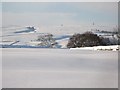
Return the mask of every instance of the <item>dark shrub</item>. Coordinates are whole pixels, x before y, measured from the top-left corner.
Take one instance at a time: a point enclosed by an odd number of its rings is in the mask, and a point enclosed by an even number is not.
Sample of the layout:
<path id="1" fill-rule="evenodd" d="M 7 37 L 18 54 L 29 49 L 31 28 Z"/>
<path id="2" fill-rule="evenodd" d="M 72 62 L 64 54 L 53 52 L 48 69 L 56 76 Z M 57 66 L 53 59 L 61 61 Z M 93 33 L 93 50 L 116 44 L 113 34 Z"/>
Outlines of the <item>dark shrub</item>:
<path id="1" fill-rule="evenodd" d="M 69 48 L 82 47 L 89 47 L 102 45 L 106 45 L 107 44 L 103 43 L 103 38 L 101 38 L 95 34 L 94 34 L 91 32 L 86 32 L 82 34 L 75 34 L 70 38 L 68 43 L 67 46 Z"/>

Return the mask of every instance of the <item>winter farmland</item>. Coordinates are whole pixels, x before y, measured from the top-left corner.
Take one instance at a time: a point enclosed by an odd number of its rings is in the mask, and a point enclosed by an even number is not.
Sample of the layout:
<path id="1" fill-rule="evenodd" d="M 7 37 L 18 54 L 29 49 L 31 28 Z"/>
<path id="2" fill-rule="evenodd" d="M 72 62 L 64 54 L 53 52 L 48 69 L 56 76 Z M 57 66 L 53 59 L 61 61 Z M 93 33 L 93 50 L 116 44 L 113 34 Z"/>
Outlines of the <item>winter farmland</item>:
<path id="1" fill-rule="evenodd" d="M 98 51 L 80 50 L 60 49 L 48 49 L 30 48 L 32 49 L 26 48 L 3 48 L 2 51 L 3 55 L 2 58 L 3 72 L 2 74 L 3 78 L 2 82 L 3 88 L 117 88 L 118 86 L 118 52 L 116 51 Z"/>

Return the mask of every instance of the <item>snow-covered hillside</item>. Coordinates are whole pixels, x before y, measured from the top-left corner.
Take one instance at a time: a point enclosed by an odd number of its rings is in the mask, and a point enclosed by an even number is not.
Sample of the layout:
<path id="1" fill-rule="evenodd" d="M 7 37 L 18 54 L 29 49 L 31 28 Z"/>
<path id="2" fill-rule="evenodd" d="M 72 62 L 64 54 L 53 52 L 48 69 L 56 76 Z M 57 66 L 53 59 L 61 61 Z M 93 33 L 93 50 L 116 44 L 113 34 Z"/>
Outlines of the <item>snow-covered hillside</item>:
<path id="1" fill-rule="evenodd" d="M 26 29 L 26 27 L 18 28 L 14 26 L 14 27 L 9 28 L 5 28 L 5 27 L 2 29 L 3 33 L 1 37 L 3 38 L 0 42 L 1 46 L 3 46 L 2 53 L 2 60 L 3 58 L 2 66 L 3 64 L 2 71 L 3 69 L 2 76 L 3 74 L 2 81 L 2 87 L 5 88 L 117 88 L 118 86 L 118 52 L 108 51 L 94 51 L 92 50 L 97 48 L 99 49 L 103 48 L 104 50 L 104 47 L 93 47 L 69 49 L 49 49 L 48 50 L 49 45 L 53 45 L 54 48 L 66 48 L 69 39 L 73 34 L 78 33 L 82 33 L 87 31 L 91 31 L 92 28 L 98 28 L 102 30 L 106 31 L 106 26 L 105 28 L 101 27 L 102 28 L 95 26 L 97 27 L 85 26 L 62 26 L 54 27 L 34 28 L 37 30 L 33 31 Z M 111 47 L 109 45 L 110 49 L 116 47 L 116 46 Z M 43 44 L 48 45 L 48 46 L 43 46 L 45 45 Z M 108 28 L 107 28 L 108 31 L 110 29 Z M 44 48 L 46 49 L 41 49 Z M 88 51 L 91 50 L 93 51 Z"/>
<path id="2" fill-rule="evenodd" d="M 103 50 L 116 51 L 120 49 L 119 45 L 113 45 L 109 46 L 100 46 L 88 47 L 75 48 L 70 48 L 70 50 Z"/>
<path id="3" fill-rule="evenodd" d="M 5 48 L 10 47 L 14 48 L 12 47 L 23 48 L 42 48 L 45 47 L 43 48 L 49 47 L 49 45 L 47 46 L 43 46 L 41 47 L 39 44 L 41 43 L 36 41 L 38 38 L 38 36 L 42 36 L 44 35 L 51 34 L 53 35 L 53 39 L 55 39 L 56 43 L 57 44 L 53 46 L 56 48 L 66 48 L 66 46 L 70 37 L 74 34 L 77 33 L 82 33 L 87 31 L 98 30 L 107 31 L 111 31 L 116 27 L 114 26 L 101 26 L 95 25 L 97 26 L 93 25 L 81 25 L 67 26 L 61 25 L 63 26 L 56 26 L 52 27 L 54 26 L 42 27 L 42 26 L 38 28 L 39 27 L 27 26 L 23 27 L 25 26 L 20 27 L 22 26 L 15 26 L 3 27 L 2 30 L 2 41 L 0 41 L 0 45 L 4 47 Z M 107 36 L 103 33 L 102 33 L 104 37 L 109 38 L 113 44 L 118 40 L 116 36 L 109 35 Z"/>

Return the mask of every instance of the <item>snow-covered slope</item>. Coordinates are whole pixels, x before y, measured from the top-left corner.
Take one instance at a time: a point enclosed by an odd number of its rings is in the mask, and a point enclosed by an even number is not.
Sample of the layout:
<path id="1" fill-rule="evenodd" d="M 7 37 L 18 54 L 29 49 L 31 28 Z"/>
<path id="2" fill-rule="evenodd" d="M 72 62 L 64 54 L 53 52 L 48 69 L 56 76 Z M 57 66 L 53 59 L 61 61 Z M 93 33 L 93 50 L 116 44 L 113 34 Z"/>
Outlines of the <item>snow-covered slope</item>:
<path id="1" fill-rule="evenodd" d="M 57 46 L 55 47 L 60 48 L 66 48 L 66 46 L 70 37 L 74 34 L 77 33 L 82 33 L 87 31 L 96 30 L 112 31 L 114 27 L 112 26 L 106 26 L 90 25 L 73 25 L 75 26 L 69 25 L 71 26 L 54 26 L 42 27 L 42 26 L 38 28 L 39 27 L 25 26 L 17 26 L 3 27 L 2 30 L 2 41 L 0 41 L 0 45 L 2 45 L 4 47 L 36 47 L 38 48 L 37 44 L 35 44 L 40 42 L 36 42 L 36 41 L 38 37 L 38 36 L 43 35 L 49 34 L 49 33 L 53 35 L 53 37 L 56 41 L 57 42 Z M 113 38 L 112 36 L 107 36 L 110 38 L 111 42 L 115 43 L 113 42 L 118 39 Z"/>
<path id="2" fill-rule="evenodd" d="M 109 46 L 100 46 L 88 47 L 75 48 L 70 48 L 70 50 L 105 50 L 114 51 L 119 50 L 120 46 L 119 48 L 119 45 L 113 45 Z"/>

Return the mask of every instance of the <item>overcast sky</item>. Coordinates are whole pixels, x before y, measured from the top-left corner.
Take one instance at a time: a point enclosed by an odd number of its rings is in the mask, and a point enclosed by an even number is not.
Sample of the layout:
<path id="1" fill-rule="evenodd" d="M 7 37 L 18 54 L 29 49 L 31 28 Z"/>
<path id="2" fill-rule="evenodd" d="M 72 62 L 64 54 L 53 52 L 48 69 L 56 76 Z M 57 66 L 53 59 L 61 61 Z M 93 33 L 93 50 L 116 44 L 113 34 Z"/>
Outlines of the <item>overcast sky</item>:
<path id="1" fill-rule="evenodd" d="M 39 26 L 41 25 L 48 26 L 52 25 L 52 26 L 64 24 L 65 25 L 71 25 L 92 24 L 93 22 L 98 25 L 117 25 L 118 15 L 118 9 L 117 2 L 80 2 L 75 3 L 71 2 L 55 2 L 57 3 L 51 2 L 45 2 L 47 3 L 39 2 L 4 2 L 2 3 L 3 25 L 35 25 Z"/>

